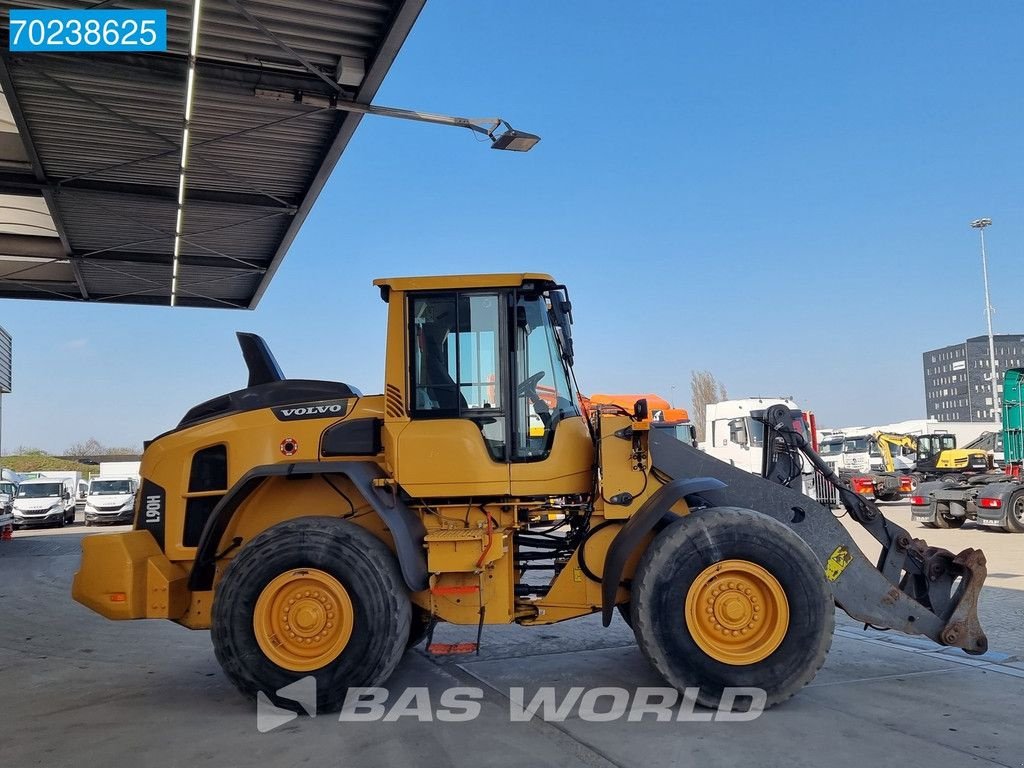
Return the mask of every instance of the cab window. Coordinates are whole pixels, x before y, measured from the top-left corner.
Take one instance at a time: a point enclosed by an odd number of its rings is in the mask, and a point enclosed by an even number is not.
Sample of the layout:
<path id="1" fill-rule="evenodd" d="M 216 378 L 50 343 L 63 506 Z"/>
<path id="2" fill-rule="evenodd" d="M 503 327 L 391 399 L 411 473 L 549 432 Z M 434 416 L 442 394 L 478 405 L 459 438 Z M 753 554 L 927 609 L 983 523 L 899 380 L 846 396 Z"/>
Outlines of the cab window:
<path id="1" fill-rule="evenodd" d="M 501 369 L 501 295 L 494 293 L 450 293 L 414 297 L 411 301 L 411 321 L 410 326 L 412 413 L 418 417 L 470 418 L 479 425 L 492 458 L 504 461 L 506 438 Z"/>
<path id="2" fill-rule="evenodd" d="M 514 348 L 515 368 L 515 399 L 513 459 L 532 460 L 545 457 L 551 449 L 555 428 L 562 419 L 580 414 L 571 388 L 562 350 L 556 337 L 555 322 L 547 296 L 540 294 L 520 294 L 517 298 L 515 312 Z"/>

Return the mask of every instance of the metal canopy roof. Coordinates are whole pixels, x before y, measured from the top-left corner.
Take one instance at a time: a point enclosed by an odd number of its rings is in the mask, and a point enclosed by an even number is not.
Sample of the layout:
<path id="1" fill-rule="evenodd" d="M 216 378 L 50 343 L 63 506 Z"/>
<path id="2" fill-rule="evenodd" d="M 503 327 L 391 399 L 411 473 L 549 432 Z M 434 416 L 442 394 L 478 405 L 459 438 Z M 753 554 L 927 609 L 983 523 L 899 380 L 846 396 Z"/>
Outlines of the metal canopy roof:
<path id="1" fill-rule="evenodd" d="M 12 54 L 6 41 L 9 8 L 106 9 L 138 7 L 135 1 L 51 0 L 0 2 L 0 86 L 7 101 L 0 99 L 0 297 L 213 307 L 254 308 L 359 122 L 362 115 L 257 96 L 258 90 L 312 94 L 370 104 L 426 0 L 152 0 L 145 7 L 168 10 L 168 53 L 122 54 Z M 195 76 L 179 222 L 179 188 L 189 66 Z M 200 2 L 197 54 L 190 59 L 195 4 Z"/>

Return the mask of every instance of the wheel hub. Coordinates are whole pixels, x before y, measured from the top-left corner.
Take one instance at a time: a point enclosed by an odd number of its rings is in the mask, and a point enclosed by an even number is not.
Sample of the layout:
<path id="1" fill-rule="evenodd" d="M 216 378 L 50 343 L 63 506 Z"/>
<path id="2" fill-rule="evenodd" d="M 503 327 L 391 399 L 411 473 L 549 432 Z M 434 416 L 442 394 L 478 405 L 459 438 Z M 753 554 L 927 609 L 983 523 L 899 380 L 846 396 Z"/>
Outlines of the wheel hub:
<path id="1" fill-rule="evenodd" d="M 686 596 L 685 619 L 691 635 L 701 650 L 718 661 L 732 665 L 752 664 L 767 658 L 782 642 L 789 625 L 788 603 L 784 591 L 776 578 L 759 564 L 737 559 L 722 561 L 704 569 L 692 583 Z"/>
<path id="2" fill-rule="evenodd" d="M 354 613 L 352 602 L 345 587 L 332 575 L 316 569 L 301 569 L 280 574 L 268 583 L 259 596 L 254 612 L 253 625 L 258 644 L 269 659 L 282 668 L 294 671 L 309 671 L 321 668 L 335 659 L 343 650 L 351 637 Z"/>

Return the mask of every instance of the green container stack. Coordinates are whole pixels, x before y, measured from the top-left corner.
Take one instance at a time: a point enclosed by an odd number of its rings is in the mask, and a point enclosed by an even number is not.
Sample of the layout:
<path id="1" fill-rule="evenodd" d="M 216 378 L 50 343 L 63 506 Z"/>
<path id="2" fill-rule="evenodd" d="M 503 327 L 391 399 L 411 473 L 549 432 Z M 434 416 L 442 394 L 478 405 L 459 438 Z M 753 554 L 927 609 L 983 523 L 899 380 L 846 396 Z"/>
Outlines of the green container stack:
<path id="1" fill-rule="evenodd" d="M 1004 376 L 1002 416 L 1003 428 L 1003 441 L 1005 461 L 1009 464 L 1024 462 L 1024 368 L 1013 368 L 1007 370 Z"/>

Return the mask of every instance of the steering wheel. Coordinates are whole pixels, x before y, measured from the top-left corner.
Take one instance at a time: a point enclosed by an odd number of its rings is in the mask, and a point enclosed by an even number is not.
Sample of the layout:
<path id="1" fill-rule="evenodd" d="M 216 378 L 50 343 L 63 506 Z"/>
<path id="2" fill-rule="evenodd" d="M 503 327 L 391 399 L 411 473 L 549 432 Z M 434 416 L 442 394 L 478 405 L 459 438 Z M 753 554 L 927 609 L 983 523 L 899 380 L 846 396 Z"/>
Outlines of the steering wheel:
<path id="1" fill-rule="evenodd" d="M 516 391 L 517 396 L 524 396 L 528 398 L 533 406 L 535 412 L 546 429 L 550 426 L 551 420 L 551 412 L 549 407 L 545 401 L 540 397 L 537 391 L 537 385 L 541 379 L 545 376 L 546 371 L 539 371 L 528 378 L 519 384 Z"/>
<path id="2" fill-rule="evenodd" d="M 542 378 L 546 375 L 546 371 L 539 371 L 528 378 L 519 384 L 516 391 L 516 396 L 528 396 L 532 402 L 539 398 L 536 389 L 537 385 Z"/>

